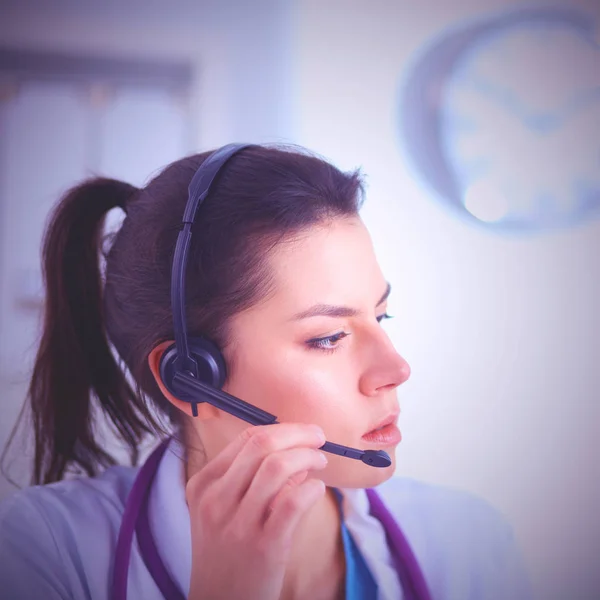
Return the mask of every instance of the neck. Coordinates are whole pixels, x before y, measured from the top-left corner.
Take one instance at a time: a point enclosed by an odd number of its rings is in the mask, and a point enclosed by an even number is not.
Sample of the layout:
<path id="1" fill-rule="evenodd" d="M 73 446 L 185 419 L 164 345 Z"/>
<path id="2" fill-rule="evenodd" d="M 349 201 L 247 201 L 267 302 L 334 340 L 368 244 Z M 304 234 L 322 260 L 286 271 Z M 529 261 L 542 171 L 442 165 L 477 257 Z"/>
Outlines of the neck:
<path id="1" fill-rule="evenodd" d="M 332 489 L 328 488 L 326 494 L 300 521 L 295 533 L 290 558 L 286 572 L 281 599 L 325 598 L 329 599 L 343 597 L 345 574 L 345 561 L 338 503 Z"/>

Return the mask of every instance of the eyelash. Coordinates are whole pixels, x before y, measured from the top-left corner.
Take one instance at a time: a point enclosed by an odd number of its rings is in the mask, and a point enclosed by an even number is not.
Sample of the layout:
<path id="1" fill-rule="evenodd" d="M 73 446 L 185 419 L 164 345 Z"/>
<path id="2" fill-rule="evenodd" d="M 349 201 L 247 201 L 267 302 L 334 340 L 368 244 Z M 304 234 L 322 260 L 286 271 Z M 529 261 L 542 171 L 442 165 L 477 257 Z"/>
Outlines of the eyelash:
<path id="1" fill-rule="evenodd" d="M 344 332 L 340 332 L 331 336 L 310 340 L 306 342 L 309 347 L 327 353 L 332 353 L 337 349 L 337 345 L 332 347 L 324 345 L 330 343 L 338 343 L 340 340 L 352 334 Z M 382 320 L 393 318 L 392 315 L 385 313 L 379 316 L 376 319 L 380 324 Z"/>

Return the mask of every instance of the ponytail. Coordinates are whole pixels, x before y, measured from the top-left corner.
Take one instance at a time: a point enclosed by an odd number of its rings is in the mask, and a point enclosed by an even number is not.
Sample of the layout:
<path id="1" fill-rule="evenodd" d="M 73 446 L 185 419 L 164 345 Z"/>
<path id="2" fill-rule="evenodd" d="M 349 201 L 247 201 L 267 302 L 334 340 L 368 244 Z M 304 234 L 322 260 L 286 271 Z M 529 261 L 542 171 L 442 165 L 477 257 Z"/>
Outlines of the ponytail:
<path id="1" fill-rule="evenodd" d="M 105 467 L 116 464 L 115 459 L 101 448 L 94 438 L 94 415 L 91 404 L 93 396 L 129 447 L 132 463 L 137 462 L 139 444 L 149 429 L 139 415 L 144 412 L 140 396 L 134 392 L 116 361 L 107 340 L 102 313 L 102 280 L 99 261 L 105 214 L 117 205 L 125 209 L 126 202 L 137 192 L 137 188 L 112 179 L 96 178 L 87 181 L 70 190 L 60 201 L 51 217 L 43 245 L 43 274 L 46 293 L 42 336 L 35 362 L 28 394 L 35 435 L 35 451 L 32 484 L 45 484 L 62 479 L 68 467 L 74 465 L 90 476 L 95 476 L 98 465 Z"/>
<path id="2" fill-rule="evenodd" d="M 117 463 L 95 439 L 95 415 L 104 416 L 129 451 L 132 464 L 137 464 L 139 446 L 149 438 L 171 435 L 173 428 L 186 434 L 187 418 L 163 394 L 148 365 L 148 354 L 161 342 L 173 339 L 173 315 L 171 303 L 171 277 L 173 254 L 186 205 L 191 178 L 210 152 L 185 157 L 167 166 L 141 190 L 111 179 L 91 179 L 68 192 L 55 209 L 44 239 L 43 264 L 46 295 L 42 336 L 25 405 L 32 413 L 35 449 L 32 483 L 43 484 L 61 480 L 68 473 L 96 475 L 98 470 Z M 188 328 L 191 335 L 208 337 L 224 350 L 232 341 L 231 318 L 259 303 L 271 290 L 268 256 L 277 242 L 337 216 L 356 216 L 363 201 L 360 173 L 345 174 L 321 159 L 296 149 L 254 146 L 232 160 L 209 201 L 203 204 L 190 248 L 189 275 L 186 293 Z M 108 211 L 117 205 L 129 213 L 110 245 L 102 279 L 100 257 L 104 218 Z"/>

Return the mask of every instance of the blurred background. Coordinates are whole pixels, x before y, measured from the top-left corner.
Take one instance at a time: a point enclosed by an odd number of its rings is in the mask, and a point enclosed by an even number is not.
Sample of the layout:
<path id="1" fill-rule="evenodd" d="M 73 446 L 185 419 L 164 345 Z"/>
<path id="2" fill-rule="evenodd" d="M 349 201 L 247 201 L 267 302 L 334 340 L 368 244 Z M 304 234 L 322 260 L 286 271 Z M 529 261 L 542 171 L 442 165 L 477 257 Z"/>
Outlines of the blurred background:
<path id="1" fill-rule="evenodd" d="M 0 3 L 0 450 L 5 444 L 23 402 L 36 343 L 43 300 L 39 263 L 40 241 L 49 209 L 70 185 L 88 175 L 103 174 L 141 185 L 172 159 L 234 141 L 301 143 L 346 170 L 360 166 L 367 177 L 367 199 L 363 213 L 387 278 L 393 285 L 388 333 L 412 368 L 412 378 L 399 389 L 404 440 L 398 449 L 398 474 L 472 491 L 499 508 L 513 526 L 539 600 L 600 599 L 600 466 L 598 443 L 600 428 L 600 51 L 600 4 L 596 0 L 528 3 L 493 0 L 360 1 L 355 0 L 121 1 L 34 0 Z M 32 449 L 24 441 L 6 463 L 11 478 L 26 486 Z M 15 489 L 0 476 L 0 499 Z M 117 228 L 123 213 L 110 214 L 106 228 Z"/>

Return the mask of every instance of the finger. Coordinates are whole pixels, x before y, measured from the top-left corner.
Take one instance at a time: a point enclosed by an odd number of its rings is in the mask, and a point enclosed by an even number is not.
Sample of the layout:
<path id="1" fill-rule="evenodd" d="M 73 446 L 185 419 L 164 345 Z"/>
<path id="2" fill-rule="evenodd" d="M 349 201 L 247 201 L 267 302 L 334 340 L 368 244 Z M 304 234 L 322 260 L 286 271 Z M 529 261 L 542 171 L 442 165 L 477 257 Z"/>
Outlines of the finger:
<path id="1" fill-rule="evenodd" d="M 301 484 L 307 479 L 309 472 L 307 471 L 301 471 L 291 476 L 288 480 L 284 485 L 280 492 L 275 497 L 271 502 L 267 510 L 268 515 L 273 511 L 278 501 L 290 490 L 296 487 Z"/>
<path id="2" fill-rule="evenodd" d="M 230 466 L 220 479 L 219 484 L 227 490 L 227 496 L 237 504 L 241 501 L 263 460 L 269 455 L 281 451 L 293 448 L 302 447 L 316 449 L 323 445 L 324 434 L 318 426 L 298 423 L 282 423 L 274 425 L 263 427 L 258 431 L 250 431 L 248 440 L 231 462 Z"/>
<path id="3" fill-rule="evenodd" d="M 290 478 L 301 475 L 312 470 L 321 470 L 326 466 L 327 460 L 324 454 L 318 450 L 306 448 L 293 448 L 271 454 L 264 459 L 251 482 L 247 491 L 239 503 L 239 510 L 240 518 L 252 525 L 262 526 L 269 507 L 274 503 L 276 497 L 283 492 L 285 488 L 289 486 Z"/>
<path id="4" fill-rule="evenodd" d="M 266 520 L 263 529 L 263 534 L 267 540 L 284 544 L 289 544 L 294 532 L 301 518 L 325 495 L 326 487 L 323 481 L 317 478 L 310 478 L 300 485 L 290 490 L 278 501 Z"/>
<path id="5" fill-rule="evenodd" d="M 194 488 L 205 489 L 209 484 L 218 482 L 222 483 L 227 496 L 237 503 L 245 492 L 264 457 L 269 453 L 284 449 L 302 445 L 315 448 L 322 446 L 325 439 L 322 429 L 315 425 L 296 423 L 281 423 L 264 426 L 252 426 L 244 430 L 213 459 L 191 478 L 187 485 L 191 488 L 190 493 L 193 494 Z"/>

